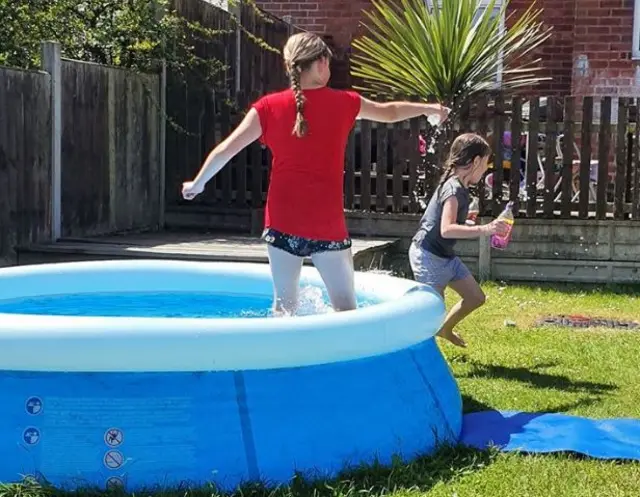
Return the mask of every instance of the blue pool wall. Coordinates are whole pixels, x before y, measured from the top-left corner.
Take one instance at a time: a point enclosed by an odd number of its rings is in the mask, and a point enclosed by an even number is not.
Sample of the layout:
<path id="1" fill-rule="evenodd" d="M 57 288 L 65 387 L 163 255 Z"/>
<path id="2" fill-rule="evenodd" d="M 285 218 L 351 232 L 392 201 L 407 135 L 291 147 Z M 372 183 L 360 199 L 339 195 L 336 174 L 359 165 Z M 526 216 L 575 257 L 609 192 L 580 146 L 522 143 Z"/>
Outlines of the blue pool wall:
<path id="1" fill-rule="evenodd" d="M 455 381 L 433 338 L 413 347 L 391 354 L 345 362 L 297 368 L 228 372 L 170 373 L 76 373 L 0 372 L 0 482 L 19 481 L 22 475 L 34 475 L 63 488 L 120 485 L 128 489 L 214 482 L 226 490 L 249 480 L 277 484 L 289 482 L 296 470 L 309 478 L 332 477 L 351 465 L 376 462 L 389 463 L 394 455 L 408 459 L 431 452 L 438 443 L 456 443 L 460 436 L 462 419 L 461 397 Z"/>
<path id="2" fill-rule="evenodd" d="M 128 489 L 213 482 L 228 490 L 243 482 L 260 480 L 268 484 L 287 483 L 296 471 L 312 478 L 333 476 L 349 466 L 373 462 L 389 463 L 394 455 L 407 459 L 432 452 L 438 443 L 455 443 L 459 439 L 462 421 L 461 397 L 453 376 L 433 337 L 444 317 L 444 302 L 430 289 L 406 280 L 378 275 L 357 274 L 357 291 L 375 295 L 384 303 L 352 312 L 284 319 L 107 319 L 5 315 L 0 327 L 0 481 L 11 482 L 31 474 L 63 488 L 124 486 Z M 82 263 L 0 273 L 0 299 L 11 293 L 22 297 L 28 291 L 106 291 L 126 285 L 131 291 L 224 288 L 259 292 L 271 292 L 268 269 L 262 265 L 137 262 Z M 304 284 L 320 284 L 317 275 L 305 267 Z M 60 285 L 52 289 L 57 273 Z"/>

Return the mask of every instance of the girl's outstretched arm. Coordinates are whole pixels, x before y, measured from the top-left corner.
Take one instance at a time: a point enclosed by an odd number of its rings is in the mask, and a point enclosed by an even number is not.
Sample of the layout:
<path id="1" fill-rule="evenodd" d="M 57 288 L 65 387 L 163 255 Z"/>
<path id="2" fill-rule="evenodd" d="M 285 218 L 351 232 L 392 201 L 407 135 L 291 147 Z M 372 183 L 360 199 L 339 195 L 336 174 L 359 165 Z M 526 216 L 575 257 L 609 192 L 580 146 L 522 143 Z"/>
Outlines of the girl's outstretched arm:
<path id="1" fill-rule="evenodd" d="M 399 101 L 382 103 L 371 101 L 361 96 L 361 107 L 358 118 L 385 123 L 393 123 L 409 119 L 423 115 L 427 116 L 434 115 L 438 116 L 441 122 L 445 121 L 448 116 L 450 109 L 439 104 L 430 104 Z"/>
<path id="2" fill-rule="evenodd" d="M 458 199 L 454 196 L 447 198 L 443 206 L 441 221 L 441 236 L 446 239 L 461 239 L 478 238 L 482 236 L 489 236 L 497 232 L 501 234 L 505 232 L 508 228 L 504 222 L 499 220 L 495 220 L 488 224 L 471 226 L 457 224 Z"/>
<path id="3" fill-rule="evenodd" d="M 203 191 L 206 184 L 216 174 L 243 149 L 258 139 L 262 134 L 262 130 L 258 114 L 256 110 L 252 107 L 241 122 L 230 135 L 210 152 L 194 180 L 183 184 L 183 195 L 185 199 L 190 200 L 194 198 Z"/>

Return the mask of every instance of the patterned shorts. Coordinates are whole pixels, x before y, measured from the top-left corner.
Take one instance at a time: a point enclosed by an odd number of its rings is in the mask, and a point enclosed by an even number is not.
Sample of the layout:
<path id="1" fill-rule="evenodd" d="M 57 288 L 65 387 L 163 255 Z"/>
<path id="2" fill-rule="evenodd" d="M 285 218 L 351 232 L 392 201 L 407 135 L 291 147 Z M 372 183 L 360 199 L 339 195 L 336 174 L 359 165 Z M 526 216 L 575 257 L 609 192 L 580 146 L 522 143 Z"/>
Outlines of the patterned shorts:
<path id="1" fill-rule="evenodd" d="M 438 291 L 442 292 L 451 281 L 456 281 L 464 279 L 471 274 L 469 270 L 459 257 L 447 258 L 439 257 L 420 247 L 413 241 L 409 251 L 409 258 L 415 280 L 421 283 L 431 286 Z"/>
<path id="2" fill-rule="evenodd" d="M 267 243 L 277 248 L 299 257 L 308 257 L 318 253 L 330 251 L 340 251 L 348 249 L 353 245 L 350 237 L 340 241 L 328 241 L 314 240 L 301 237 L 280 232 L 270 228 L 264 230 L 261 238 Z"/>

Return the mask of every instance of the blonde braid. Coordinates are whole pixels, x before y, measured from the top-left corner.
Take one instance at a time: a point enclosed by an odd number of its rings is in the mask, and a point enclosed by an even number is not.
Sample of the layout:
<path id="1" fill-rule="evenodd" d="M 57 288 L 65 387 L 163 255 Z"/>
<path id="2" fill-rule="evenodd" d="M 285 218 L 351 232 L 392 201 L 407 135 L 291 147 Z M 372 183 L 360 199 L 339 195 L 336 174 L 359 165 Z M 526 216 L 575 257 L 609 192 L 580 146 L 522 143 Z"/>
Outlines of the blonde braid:
<path id="1" fill-rule="evenodd" d="M 308 124 L 303 115 L 305 99 L 301 86 L 300 79 L 301 71 L 299 65 L 295 65 L 289 69 L 290 84 L 294 93 L 296 104 L 296 121 L 293 130 L 293 134 L 300 138 L 306 135 L 308 130 Z"/>
<path id="2" fill-rule="evenodd" d="M 324 58 L 331 58 L 332 54 L 331 51 L 324 41 L 318 35 L 308 32 L 292 35 L 287 41 L 283 50 L 283 56 L 286 69 L 289 76 L 290 86 L 294 93 L 296 108 L 296 118 L 292 133 L 299 138 L 304 137 L 308 131 L 308 124 L 304 117 L 304 112 L 305 98 L 302 90 L 301 81 L 302 74 L 310 68 L 314 62 Z"/>

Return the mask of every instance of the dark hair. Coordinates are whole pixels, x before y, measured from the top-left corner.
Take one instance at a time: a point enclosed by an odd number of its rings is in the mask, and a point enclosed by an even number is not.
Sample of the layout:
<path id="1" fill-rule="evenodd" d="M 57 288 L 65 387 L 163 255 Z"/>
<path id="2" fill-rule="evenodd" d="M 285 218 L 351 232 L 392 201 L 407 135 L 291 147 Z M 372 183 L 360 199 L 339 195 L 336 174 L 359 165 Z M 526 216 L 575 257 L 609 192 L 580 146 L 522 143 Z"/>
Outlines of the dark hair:
<path id="1" fill-rule="evenodd" d="M 477 156 L 483 158 L 491 155 L 491 148 L 487 141 L 480 135 L 473 133 L 466 133 L 460 135 L 456 138 L 451 146 L 450 152 L 445 164 L 445 172 L 440 182 L 440 186 L 444 184 L 453 174 L 458 167 L 466 167 L 472 163 Z"/>

